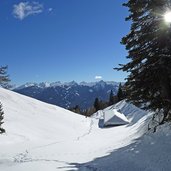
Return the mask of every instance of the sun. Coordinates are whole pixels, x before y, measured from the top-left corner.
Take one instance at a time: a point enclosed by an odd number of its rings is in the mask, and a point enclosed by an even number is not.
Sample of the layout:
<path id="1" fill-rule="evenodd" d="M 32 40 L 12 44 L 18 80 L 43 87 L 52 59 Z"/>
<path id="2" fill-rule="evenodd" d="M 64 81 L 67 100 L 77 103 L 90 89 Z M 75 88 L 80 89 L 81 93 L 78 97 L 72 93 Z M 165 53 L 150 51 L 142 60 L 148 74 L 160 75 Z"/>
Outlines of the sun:
<path id="1" fill-rule="evenodd" d="M 171 11 L 168 11 L 170 12 L 166 12 L 164 15 L 164 18 L 167 23 L 171 23 Z"/>

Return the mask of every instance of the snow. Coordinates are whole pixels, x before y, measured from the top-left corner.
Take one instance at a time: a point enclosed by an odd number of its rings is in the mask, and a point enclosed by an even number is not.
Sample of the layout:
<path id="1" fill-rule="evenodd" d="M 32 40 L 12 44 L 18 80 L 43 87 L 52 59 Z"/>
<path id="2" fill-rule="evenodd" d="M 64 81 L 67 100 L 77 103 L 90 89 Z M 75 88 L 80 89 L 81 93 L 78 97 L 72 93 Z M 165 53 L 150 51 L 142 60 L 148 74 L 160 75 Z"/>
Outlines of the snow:
<path id="1" fill-rule="evenodd" d="M 51 86 L 51 84 L 47 82 L 43 82 L 39 84 L 39 87 L 46 88 Z"/>
<path id="2" fill-rule="evenodd" d="M 124 114 L 119 112 L 115 109 L 111 110 L 109 110 L 104 112 L 104 124 L 105 126 L 110 125 L 124 125 L 129 123 L 129 122 L 125 115 Z"/>
<path id="3" fill-rule="evenodd" d="M 93 93 L 93 90 L 91 89 L 89 89 L 89 92 Z"/>
<path id="4" fill-rule="evenodd" d="M 51 87 L 62 86 L 62 83 L 59 81 L 55 82 L 54 82 L 50 84 Z"/>
<path id="5" fill-rule="evenodd" d="M 29 83 L 25 83 L 25 84 L 18 87 L 16 86 L 13 88 L 19 90 L 25 88 L 34 86 L 38 86 L 37 83 L 33 83 L 27 82 Z"/>
<path id="6" fill-rule="evenodd" d="M 171 159 L 170 154 L 171 148 L 170 143 L 171 137 L 171 133 L 169 124 L 162 127 L 156 133 L 148 132 L 147 127 L 151 117 L 151 114 L 123 101 L 106 109 L 106 110 L 115 109 L 126 115 L 126 116 L 131 123 L 127 125 L 117 127 L 103 128 L 99 125 L 104 121 L 101 110 L 90 118 L 86 118 L 56 106 L 50 105 L 28 97 L 0 88 L 0 98 L 3 104 L 5 115 L 5 122 L 3 126 L 6 130 L 6 134 L 0 135 L 0 170 L 7 171 L 39 171 L 75 170 L 90 171 L 94 170 L 111 171 L 163 171 L 171 169 Z"/>
<path id="7" fill-rule="evenodd" d="M 64 85 L 67 86 L 77 86 L 78 85 L 77 82 L 73 81 L 69 82 L 65 82 Z"/>
<path id="8" fill-rule="evenodd" d="M 35 86 L 41 88 L 56 87 L 63 87 L 65 86 L 70 87 L 79 85 L 82 86 L 94 87 L 95 86 L 104 86 L 104 84 L 111 85 L 115 85 L 113 86 L 118 87 L 119 85 L 119 83 L 111 81 L 105 81 L 107 82 L 102 81 L 92 82 L 82 82 L 78 83 L 74 81 L 69 82 L 65 82 L 63 83 L 59 81 L 55 82 L 49 83 L 49 82 L 33 83 L 35 82 L 31 83 L 33 82 L 26 83 L 20 86 L 14 86 L 12 89 L 20 90 L 21 89 L 30 87 Z"/>

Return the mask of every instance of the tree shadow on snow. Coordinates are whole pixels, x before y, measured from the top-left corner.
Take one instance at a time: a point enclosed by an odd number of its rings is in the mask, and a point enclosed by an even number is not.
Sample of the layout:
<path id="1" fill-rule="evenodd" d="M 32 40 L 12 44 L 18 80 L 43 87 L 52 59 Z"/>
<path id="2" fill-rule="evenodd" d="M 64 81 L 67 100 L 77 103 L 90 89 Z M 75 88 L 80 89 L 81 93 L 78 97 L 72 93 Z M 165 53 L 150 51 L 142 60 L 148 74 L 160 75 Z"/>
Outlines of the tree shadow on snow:
<path id="1" fill-rule="evenodd" d="M 146 136 L 142 138 L 137 140 L 133 143 L 129 145 L 111 152 L 111 151 L 103 157 L 97 158 L 92 161 L 85 163 L 79 164 L 81 163 L 70 163 L 69 167 L 71 171 L 75 170 L 84 171 L 166 171 L 170 170 L 171 166 L 171 159 L 170 154 L 168 157 L 168 151 L 171 151 L 170 141 L 171 137 L 167 137 L 166 135 L 163 135 L 163 137 L 159 137 L 164 139 L 164 142 L 160 140 L 154 136 L 154 137 L 146 135 Z M 161 148 L 161 143 L 162 145 L 162 150 L 158 150 Z"/>

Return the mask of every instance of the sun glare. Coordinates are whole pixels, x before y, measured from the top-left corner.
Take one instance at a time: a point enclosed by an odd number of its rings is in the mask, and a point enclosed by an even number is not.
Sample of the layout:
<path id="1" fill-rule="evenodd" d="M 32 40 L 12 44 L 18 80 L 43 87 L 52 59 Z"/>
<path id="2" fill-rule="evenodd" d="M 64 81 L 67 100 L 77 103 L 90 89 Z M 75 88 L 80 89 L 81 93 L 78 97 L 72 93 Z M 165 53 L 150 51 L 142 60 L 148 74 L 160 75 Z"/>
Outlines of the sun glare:
<path id="1" fill-rule="evenodd" d="M 170 12 L 166 12 L 164 15 L 164 18 L 167 23 L 171 23 L 171 10 Z"/>

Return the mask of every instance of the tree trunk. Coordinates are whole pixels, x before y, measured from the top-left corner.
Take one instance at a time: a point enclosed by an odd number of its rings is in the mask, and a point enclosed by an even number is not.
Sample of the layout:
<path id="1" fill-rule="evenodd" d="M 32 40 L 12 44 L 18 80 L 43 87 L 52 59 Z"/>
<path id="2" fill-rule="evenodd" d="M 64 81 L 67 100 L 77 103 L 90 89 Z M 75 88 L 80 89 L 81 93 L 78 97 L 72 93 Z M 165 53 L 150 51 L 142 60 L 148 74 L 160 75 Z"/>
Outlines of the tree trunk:
<path id="1" fill-rule="evenodd" d="M 162 125 L 168 116 L 169 118 L 169 112 L 171 108 L 171 87 L 170 82 L 171 84 L 169 75 L 166 70 L 165 68 L 165 72 L 163 68 L 163 71 L 161 77 L 161 96 L 163 104 L 162 103 L 163 107 L 163 111 L 164 117 L 161 123 Z"/>

